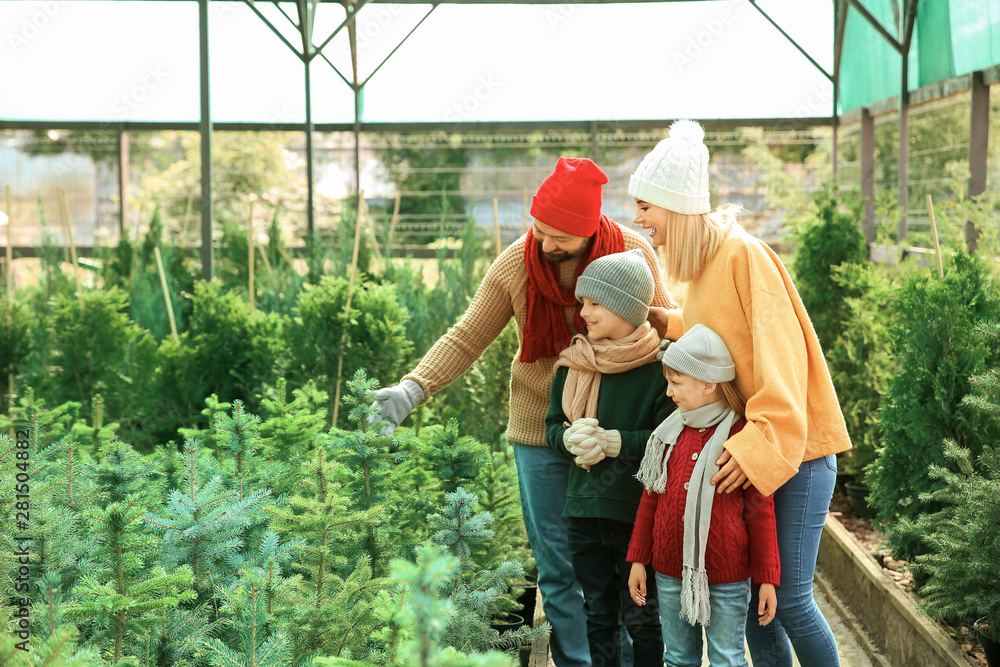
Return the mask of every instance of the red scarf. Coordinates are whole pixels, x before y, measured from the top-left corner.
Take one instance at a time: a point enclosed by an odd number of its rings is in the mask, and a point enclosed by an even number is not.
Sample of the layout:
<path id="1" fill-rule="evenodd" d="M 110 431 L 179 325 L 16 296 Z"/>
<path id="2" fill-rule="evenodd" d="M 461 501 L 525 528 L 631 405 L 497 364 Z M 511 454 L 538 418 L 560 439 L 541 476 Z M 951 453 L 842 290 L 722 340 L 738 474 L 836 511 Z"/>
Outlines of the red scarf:
<path id="1" fill-rule="evenodd" d="M 526 322 L 524 327 L 520 362 L 531 363 L 542 358 L 555 357 L 571 343 L 571 332 L 565 321 L 564 308 L 574 306 L 574 322 L 577 332 L 586 333 L 586 325 L 580 314 L 582 306 L 575 298 L 575 289 L 568 289 L 559 282 L 559 267 L 545 258 L 533 236 L 533 230 L 529 229 L 525 240 L 524 259 L 527 272 L 526 301 Z M 618 225 L 602 214 L 600 223 L 584 256 L 575 270 L 573 285 L 592 259 L 625 251 L 624 238 Z"/>

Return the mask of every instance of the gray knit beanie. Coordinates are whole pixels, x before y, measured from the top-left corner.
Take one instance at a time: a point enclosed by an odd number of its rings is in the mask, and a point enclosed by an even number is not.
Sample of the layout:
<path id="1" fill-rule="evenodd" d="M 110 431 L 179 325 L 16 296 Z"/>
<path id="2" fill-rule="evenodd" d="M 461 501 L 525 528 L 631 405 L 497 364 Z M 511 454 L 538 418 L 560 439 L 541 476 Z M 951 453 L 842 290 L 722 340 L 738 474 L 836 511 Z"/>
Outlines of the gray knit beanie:
<path id="1" fill-rule="evenodd" d="M 669 345 L 662 356 L 662 363 L 667 367 L 704 382 L 719 382 L 730 381 L 735 378 L 735 367 L 731 356 L 723 341 L 715 332 L 699 323 L 693 326 L 675 342 Z"/>
<path id="2" fill-rule="evenodd" d="M 654 296 L 654 281 L 652 273 L 641 250 L 635 249 L 625 252 L 610 254 L 593 260 L 585 269 L 576 282 L 575 295 L 578 301 L 585 297 L 615 313 L 637 328 L 647 319 L 649 306 Z"/>

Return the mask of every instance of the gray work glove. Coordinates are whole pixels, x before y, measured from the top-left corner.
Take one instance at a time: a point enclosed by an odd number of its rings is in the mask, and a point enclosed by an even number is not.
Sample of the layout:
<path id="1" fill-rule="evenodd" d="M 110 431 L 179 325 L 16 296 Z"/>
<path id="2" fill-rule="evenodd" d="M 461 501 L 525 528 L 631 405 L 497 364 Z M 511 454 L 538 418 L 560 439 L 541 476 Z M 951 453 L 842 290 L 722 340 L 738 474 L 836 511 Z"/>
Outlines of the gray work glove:
<path id="1" fill-rule="evenodd" d="M 374 405 L 379 407 L 379 413 L 373 413 L 369 420 L 369 424 L 379 421 L 389 422 L 381 428 L 378 434 L 380 436 L 387 436 L 391 435 L 400 422 L 408 415 L 417 404 L 424 400 L 425 395 L 419 384 L 410 379 L 404 379 L 397 386 L 384 388 L 377 391 L 375 395 L 376 400 Z"/>

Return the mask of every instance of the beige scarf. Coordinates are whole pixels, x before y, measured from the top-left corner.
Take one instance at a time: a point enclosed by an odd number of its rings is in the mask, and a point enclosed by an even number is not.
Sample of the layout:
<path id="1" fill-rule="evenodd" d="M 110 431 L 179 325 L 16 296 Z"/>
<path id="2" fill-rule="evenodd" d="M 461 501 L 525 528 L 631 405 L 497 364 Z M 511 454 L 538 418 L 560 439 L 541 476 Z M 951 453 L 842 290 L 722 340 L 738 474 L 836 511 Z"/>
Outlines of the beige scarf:
<path id="1" fill-rule="evenodd" d="M 621 373 L 655 361 L 660 341 L 659 335 L 647 322 L 643 322 L 633 333 L 623 339 L 603 339 L 594 344 L 584 335 L 576 334 L 572 339 L 569 347 L 562 351 L 554 367 L 565 366 L 569 368 L 563 391 L 562 402 L 563 411 L 570 423 L 584 417 L 595 418 L 602 374 Z"/>

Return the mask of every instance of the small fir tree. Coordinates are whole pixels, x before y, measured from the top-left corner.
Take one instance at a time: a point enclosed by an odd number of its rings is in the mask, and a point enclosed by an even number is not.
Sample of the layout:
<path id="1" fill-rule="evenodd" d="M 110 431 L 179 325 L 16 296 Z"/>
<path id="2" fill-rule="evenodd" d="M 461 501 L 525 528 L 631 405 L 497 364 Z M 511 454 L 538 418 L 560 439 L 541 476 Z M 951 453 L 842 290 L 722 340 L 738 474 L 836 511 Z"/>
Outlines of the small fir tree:
<path id="1" fill-rule="evenodd" d="M 472 437 L 460 435 L 457 419 L 449 419 L 446 425 L 426 428 L 421 437 L 422 442 L 416 445 L 417 451 L 425 465 L 438 478 L 441 490 L 445 493 L 451 493 L 463 486 L 467 486 L 476 478 L 489 456 L 487 447 Z"/>
<path id="2" fill-rule="evenodd" d="M 902 518 L 912 518 L 936 509 L 923 495 L 940 487 L 941 483 L 929 476 L 931 465 L 948 466 L 942 443 L 951 440 L 977 457 L 985 443 L 995 442 L 1000 436 L 1000 427 L 961 399 L 971 392 L 970 377 L 1000 364 L 1000 347 L 975 333 L 976 322 L 1000 313 L 1000 294 L 982 262 L 961 252 L 954 257 L 942 280 L 926 272 L 909 277 L 894 302 L 892 311 L 898 314 L 892 324 L 893 352 L 899 364 L 879 417 L 884 431 L 883 446 L 874 463 L 868 468 L 867 481 L 871 487 L 870 504 L 877 508 L 879 520 L 890 528 L 890 540 L 895 554 L 911 560 L 925 548 L 891 527 Z"/>
<path id="3" fill-rule="evenodd" d="M 143 637 L 159 622 L 156 614 L 197 596 L 191 588 L 194 578 L 190 567 L 184 566 L 168 572 L 160 566 L 147 571 L 146 564 L 154 557 L 158 547 L 158 540 L 143 528 L 143 519 L 149 510 L 138 494 L 129 494 L 121 500 L 112 502 L 107 507 L 90 509 L 86 513 L 96 538 L 95 558 L 95 573 L 86 575 L 73 591 L 75 602 L 72 608 L 64 610 L 64 615 L 88 621 L 94 643 L 107 648 L 116 663 L 127 655 L 126 651 L 137 645 L 136 639 Z"/>
<path id="4" fill-rule="evenodd" d="M 111 442 L 116 437 L 116 433 L 121 425 L 115 421 L 104 425 L 104 400 L 102 394 L 95 394 L 91 406 L 92 421 L 90 426 L 83 422 L 74 423 L 71 430 L 71 434 L 77 437 L 77 442 L 89 444 L 92 452 L 96 455 L 103 446 Z"/>
<path id="5" fill-rule="evenodd" d="M 347 384 L 348 391 L 343 400 L 350 407 L 349 418 L 357 427 L 353 432 L 335 431 L 331 432 L 331 445 L 343 467 L 347 480 L 345 490 L 352 501 L 351 508 L 356 511 L 370 510 L 377 506 L 384 506 L 393 489 L 393 472 L 395 465 L 406 459 L 406 453 L 392 450 L 398 442 L 392 437 L 385 437 L 377 435 L 382 422 L 367 423 L 378 409 L 373 397 L 379 385 L 377 380 L 367 378 L 363 370 L 359 370 Z M 376 527 L 368 524 L 360 545 L 362 552 L 369 556 L 376 577 L 386 576 L 388 564 L 406 545 L 400 530 L 389 521 Z"/>
<path id="6" fill-rule="evenodd" d="M 1000 450 L 994 445 L 984 445 L 981 453 L 975 460 L 970 451 L 949 440 L 944 447 L 948 466 L 933 465 L 930 475 L 943 486 L 924 494 L 924 500 L 940 510 L 911 519 L 901 519 L 900 531 L 909 533 L 913 540 L 929 546 L 929 551 L 917 558 L 916 569 L 927 576 L 927 583 L 921 587 L 922 605 L 932 617 L 951 623 L 970 623 L 983 618 L 983 630 L 995 641 L 1000 641 L 1000 539 Z M 962 401 L 994 424 L 1000 421 L 1000 368 L 994 367 L 970 379 L 975 390 Z M 981 331 L 996 347 L 1000 342 L 1000 323 L 988 322 L 981 325 Z"/>
<path id="7" fill-rule="evenodd" d="M 341 656 L 346 648 L 364 644 L 367 633 L 374 625 L 372 614 L 374 596 L 386 582 L 372 578 L 371 566 L 366 556 L 356 560 L 348 548 L 358 543 L 357 536 L 359 532 L 367 535 L 368 526 L 379 527 L 383 513 L 382 506 L 376 506 L 360 511 L 351 511 L 349 499 L 340 493 L 340 485 L 334 482 L 335 465 L 324 448 L 318 446 L 311 461 L 304 464 L 308 473 L 303 479 L 303 493 L 292 497 L 281 505 L 272 505 L 267 508 L 273 517 L 271 529 L 301 538 L 300 559 L 293 565 L 303 576 L 300 587 L 305 600 L 296 612 L 295 620 L 296 632 L 292 635 L 295 656 L 314 651 Z"/>
<path id="8" fill-rule="evenodd" d="M 264 584 L 258 576 L 244 571 L 240 582 L 219 591 L 222 604 L 220 612 L 226 620 L 226 629 L 232 638 L 228 644 L 216 637 L 203 640 L 202 645 L 205 656 L 213 667 L 288 667 L 291 663 L 290 643 L 285 632 L 273 628 L 267 609 L 267 596 Z"/>
<path id="9" fill-rule="evenodd" d="M 311 450 L 327 422 L 327 412 L 325 406 L 328 400 L 326 393 L 317 389 L 312 379 L 303 387 L 293 391 L 294 400 L 287 400 L 287 383 L 283 377 L 278 379 L 274 391 L 274 398 L 266 398 L 262 400 L 263 414 L 267 417 L 259 427 L 262 451 L 286 460 L 296 454 L 304 454 Z"/>
<path id="10" fill-rule="evenodd" d="M 503 561 L 491 569 L 480 569 L 473 559 L 473 549 L 494 538 L 493 517 L 487 513 L 475 513 L 474 508 L 477 498 L 460 487 L 456 492 L 446 494 L 446 503 L 441 513 L 430 516 L 431 525 L 438 530 L 432 538 L 435 544 L 444 546 L 458 558 L 460 564 L 447 591 L 456 611 L 448 622 L 442 635 L 444 642 L 463 652 L 513 648 L 548 633 L 546 628 L 522 627 L 514 631 L 501 634 L 489 625 L 499 610 L 498 599 L 510 589 L 508 583 L 511 579 L 524 577 L 524 570 L 519 562 Z"/>
<path id="11" fill-rule="evenodd" d="M 186 485 L 168 493 L 166 506 L 158 513 L 149 513 L 144 520 L 163 536 L 164 546 L 162 557 L 164 564 L 171 567 L 181 564 L 189 565 L 193 572 L 193 584 L 196 591 L 203 597 L 209 594 L 212 587 L 206 580 L 209 571 L 215 579 L 236 574 L 222 567 L 227 558 L 241 550 L 245 530 L 259 522 L 258 517 L 270 496 L 270 490 L 260 489 L 243 495 L 236 489 L 226 489 L 221 478 L 215 477 L 201 484 L 198 479 L 199 446 L 196 441 L 190 440 L 185 443 L 184 455 L 187 468 Z"/>

